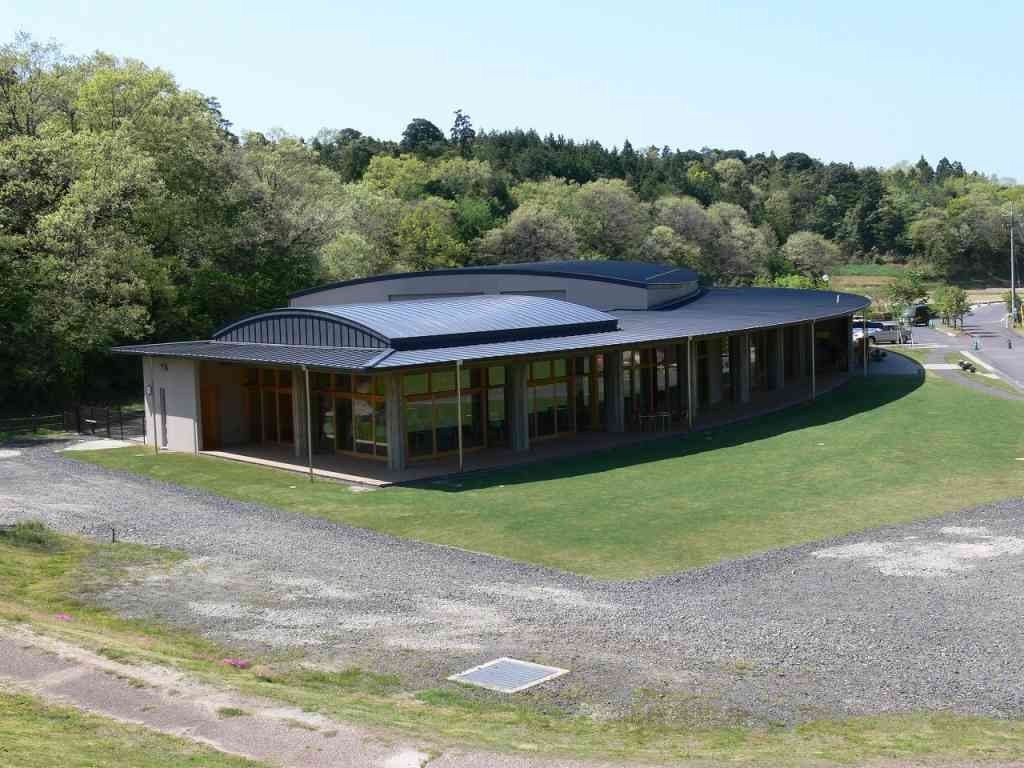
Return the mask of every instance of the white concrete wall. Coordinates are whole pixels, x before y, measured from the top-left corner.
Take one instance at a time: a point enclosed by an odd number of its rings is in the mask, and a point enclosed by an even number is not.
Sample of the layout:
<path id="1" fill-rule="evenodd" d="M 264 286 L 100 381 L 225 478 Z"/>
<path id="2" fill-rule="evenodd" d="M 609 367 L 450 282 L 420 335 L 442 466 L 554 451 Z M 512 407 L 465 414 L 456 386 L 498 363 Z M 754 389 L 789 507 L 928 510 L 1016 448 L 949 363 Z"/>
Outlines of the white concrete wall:
<path id="1" fill-rule="evenodd" d="M 373 281 L 331 288 L 291 299 L 290 306 L 301 307 L 324 305 L 409 300 L 417 296 L 430 297 L 490 294 L 517 294 L 550 296 L 602 310 L 621 309 L 646 309 L 651 306 L 692 293 L 697 287 L 695 283 L 685 283 L 678 287 L 661 287 L 648 289 L 592 280 L 562 278 L 558 276 L 505 274 L 469 273 L 462 275 L 433 275 L 425 273 L 393 279 Z"/>
<path id="2" fill-rule="evenodd" d="M 143 361 L 145 384 L 153 389 L 145 398 L 147 434 L 147 443 L 152 445 L 155 437 L 161 449 L 183 452 L 196 453 L 199 449 L 200 424 L 199 419 L 199 370 L 196 361 L 159 357 L 145 357 Z M 163 390 L 166 407 L 166 421 L 161 406 L 161 390 Z"/>

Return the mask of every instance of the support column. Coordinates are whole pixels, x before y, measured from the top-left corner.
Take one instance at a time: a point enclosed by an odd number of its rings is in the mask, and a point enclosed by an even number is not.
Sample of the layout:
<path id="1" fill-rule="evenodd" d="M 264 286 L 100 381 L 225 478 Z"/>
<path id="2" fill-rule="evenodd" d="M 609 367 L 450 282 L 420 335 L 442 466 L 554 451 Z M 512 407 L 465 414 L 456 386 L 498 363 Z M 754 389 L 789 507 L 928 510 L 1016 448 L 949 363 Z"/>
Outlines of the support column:
<path id="1" fill-rule="evenodd" d="M 303 368 L 293 368 L 292 373 L 292 412 L 294 441 L 293 450 L 295 457 L 305 459 L 307 450 L 307 408 Z"/>
<path id="2" fill-rule="evenodd" d="M 529 403 L 528 396 L 529 366 L 525 363 L 510 365 L 506 366 L 507 396 L 507 405 L 510 430 L 510 444 L 513 450 L 519 452 L 526 452 L 530 449 L 529 426 Z"/>
<path id="3" fill-rule="evenodd" d="M 853 329 L 853 324 L 852 315 L 845 317 L 843 325 L 848 344 L 847 365 L 847 372 L 852 374 L 856 367 L 855 362 L 856 349 L 854 343 L 852 335 Z"/>
<path id="4" fill-rule="evenodd" d="M 386 374 L 385 385 L 385 413 L 387 428 L 388 454 L 388 469 L 396 471 L 404 470 L 407 466 L 406 418 L 402 388 L 402 374 Z"/>
<path id="5" fill-rule="evenodd" d="M 625 429 L 623 394 L 623 359 L 621 350 L 604 353 L 605 400 L 607 432 L 622 433 Z"/>
<path id="6" fill-rule="evenodd" d="M 780 390 L 785 387 L 785 328 L 778 328 L 774 331 L 773 338 L 774 348 L 770 353 L 774 366 L 772 370 L 771 385 L 773 389 Z"/>
<path id="7" fill-rule="evenodd" d="M 738 395 L 738 399 L 740 403 L 749 403 L 751 398 L 750 350 L 750 333 L 739 334 L 738 340 L 739 346 Z"/>
<path id="8" fill-rule="evenodd" d="M 721 337 L 707 339 L 708 393 L 708 402 L 712 406 L 722 401 L 722 377 L 721 356 L 723 339 Z"/>
<path id="9" fill-rule="evenodd" d="M 810 366 L 811 388 L 811 399 L 813 400 L 816 396 L 816 341 L 815 322 L 812 320 L 810 324 L 810 330 L 809 334 L 810 340 Z"/>
<path id="10" fill-rule="evenodd" d="M 695 370 L 696 366 L 696 352 L 694 343 L 692 338 L 689 338 L 685 347 L 686 353 L 686 391 L 687 425 L 692 430 L 696 414 L 697 403 Z"/>

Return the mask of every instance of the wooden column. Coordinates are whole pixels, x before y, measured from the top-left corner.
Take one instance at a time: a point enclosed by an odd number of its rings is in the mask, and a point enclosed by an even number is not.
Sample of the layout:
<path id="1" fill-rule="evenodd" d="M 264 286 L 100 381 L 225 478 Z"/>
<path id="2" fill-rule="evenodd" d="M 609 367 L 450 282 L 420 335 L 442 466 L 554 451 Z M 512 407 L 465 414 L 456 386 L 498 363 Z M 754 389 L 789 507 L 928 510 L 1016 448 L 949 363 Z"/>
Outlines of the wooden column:
<path id="1" fill-rule="evenodd" d="M 395 373 L 386 375 L 385 386 L 385 408 L 387 428 L 388 450 L 388 468 L 397 471 L 404 470 L 407 466 L 406 418 L 402 388 L 402 374 Z"/>
<path id="2" fill-rule="evenodd" d="M 529 402 L 528 397 L 529 365 L 525 363 L 507 365 L 506 370 L 507 392 L 507 404 L 510 427 L 510 443 L 513 450 L 520 452 L 528 451 L 530 447 L 529 426 Z"/>
<path id="3" fill-rule="evenodd" d="M 623 358 L 621 350 L 604 353 L 605 399 L 607 432 L 619 433 L 625 431 L 623 392 Z"/>

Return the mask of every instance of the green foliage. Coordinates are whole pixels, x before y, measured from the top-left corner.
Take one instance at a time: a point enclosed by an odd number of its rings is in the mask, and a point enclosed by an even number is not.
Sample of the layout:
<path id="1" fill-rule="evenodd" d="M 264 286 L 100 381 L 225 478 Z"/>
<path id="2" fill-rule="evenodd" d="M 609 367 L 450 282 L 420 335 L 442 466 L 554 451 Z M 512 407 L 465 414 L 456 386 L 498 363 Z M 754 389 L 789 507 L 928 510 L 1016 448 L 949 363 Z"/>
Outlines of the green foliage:
<path id="1" fill-rule="evenodd" d="M 819 277 L 827 272 L 829 268 L 840 259 L 840 251 L 838 246 L 817 233 L 802 231 L 790 235 L 781 249 L 781 255 L 798 271 L 814 277 Z"/>
<path id="2" fill-rule="evenodd" d="M 450 137 L 423 117 L 410 121 L 399 142 L 369 137 L 352 128 L 324 129 L 308 141 L 282 133 L 234 135 L 217 99 L 181 88 L 169 72 L 102 53 L 77 58 L 21 33 L 0 49 L 0 339 L 0 399 L 11 408 L 37 406 L 111 390 L 137 363 L 108 357 L 111 344 L 203 337 L 232 317 L 284 304 L 289 292 L 325 281 L 399 270 L 555 259 L 633 259 L 690 266 L 709 283 L 805 282 L 849 263 L 916 264 L 930 279 L 1003 276 L 1008 245 L 1006 203 L 1024 204 L 1024 191 L 1004 187 L 943 157 L 934 168 L 925 160 L 884 170 L 818 161 L 800 152 L 777 156 L 716 149 L 690 150 L 624 145 L 620 149 L 522 130 L 478 132 L 465 112 L 456 109 Z"/>
<path id="3" fill-rule="evenodd" d="M 27 521 L 17 523 L 10 529 L 0 529 L 0 543 L 15 547 L 27 549 L 40 552 L 55 553 L 63 550 L 63 540 L 40 521 Z"/>
<path id="4" fill-rule="evenodd" d="M 928 292 L 922 274 L 915 270 L 907 270 L 886 288 L 887 297 L 893 306 L 904 307 L 925 301 Z"/>
<path id="5" fill-rule="evenodd" d="M 955 327 L 958 321 L 962 327 L 964 317 L 970 310 L 970 304 L 966 291 L 959 286 L 941 285 L 932 291 L 932 304 L 937 312 L 946 324 Z"/>

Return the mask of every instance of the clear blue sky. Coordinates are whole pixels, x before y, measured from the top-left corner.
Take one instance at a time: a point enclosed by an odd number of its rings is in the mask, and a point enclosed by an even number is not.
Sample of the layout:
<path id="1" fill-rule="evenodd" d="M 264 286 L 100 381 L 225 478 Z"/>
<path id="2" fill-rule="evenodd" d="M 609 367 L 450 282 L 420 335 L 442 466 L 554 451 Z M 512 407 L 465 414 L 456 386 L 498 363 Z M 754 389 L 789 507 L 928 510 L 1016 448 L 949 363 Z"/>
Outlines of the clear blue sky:
<path id="1" fill-rule="evenodd" d="M 508 3 L 456 2 L 227 2 L 222 0 L 118 3 L 107 1 L 0 0 L 0 25 L 8 41 L 19 28 L 41 38 L 55 38 L 76 54 L 99 49 L 169 69 L 182 85 L 218 97 L 237 129 L 281 129 L 308 137 L 322 127 L 353 127 L 376 136 L 397 138 L 410 117 L 427 117 L 447 132 L 454 108 L 464 108 L 478 128 L 529 127 L 619 145 L 627 137 L 637 146 L 742 148 L 748 151 L 803 151 L 823 159 L 886 166 L 924 154 L 933 164 L 943 155 L 983 172 L 1024 179 L 1020 129 L 1024 115 L 1024 65 L 1017 52 L 1024 27 L 1024 4 L 1017 2 L 954 3 L 950 2 L 653 2 L 577 3 L 524 0 Z"/>

